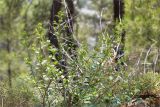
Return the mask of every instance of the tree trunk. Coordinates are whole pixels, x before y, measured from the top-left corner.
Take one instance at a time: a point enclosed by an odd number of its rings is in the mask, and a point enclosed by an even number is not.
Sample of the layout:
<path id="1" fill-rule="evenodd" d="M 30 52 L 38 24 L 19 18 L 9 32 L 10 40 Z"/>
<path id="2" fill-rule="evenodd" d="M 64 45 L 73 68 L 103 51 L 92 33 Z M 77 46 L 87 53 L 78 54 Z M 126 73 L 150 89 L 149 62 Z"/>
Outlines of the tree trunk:
<path id="1" fill-rule="evenodd" d="M 117 21 L 118 20 L 119 22 L 122 18 L 123 20 L 124 12 L 124 0 L 114 0 L 114 20 Z"/>
<path id="2" fill-rule="evenodd" d="M 73 0 L 65 0 L 66 4 L 65 8 L 66 10 L 67 18 L 66 16 L 67 27 L 65 29 L 65 33 L 64 31 L 65 35 L 65 41 L 64 41 L 66 45 L 66 50 L 68 54 L 69 54 L 72 59 L 75 59 L 76 57 L 76 53 L 77 43 L 74 38 L 73 35 L 73 29 L 74 17 L 75 11 L 74 7 Z M 72 95 L 68 90 L 68 88 L 66 92 L 67 97 L 66 102 L 67 103 L 66 107 L 72 107 Z M 63 75 L 66 75 L 66 79 L 68 75 L 68 71 L 65 72 L 67 73 Z"/>
<path id="3" fill-rule="evenodd" d="M 58 69 L 62 69 L 65 70 L 65 61 L 63 60 L 63 56 L 61 52 L 60 53 L 60 48 L 58 40 L 57 35 L 55 35 L 54 27 L 55 29 L 57 26 L 58 23 L 59 25 L 59 19 L 58 14 L 61 10 L 62 6 L 62 1 L 60 0 L 53 0 L 51 11 L 50 24 L 48 33 L 48 37 L 52 46 L 57 49 L 57 53 L 55 55 L 56 61 L 59 62 L 56 66 Z"/>
<path id="4" fill-rule="evenodd" d="M 65 31 L 66 35 L 65 43 L 67 46 L 67 51 L 70 55 L 72 59 L 73 57 L 73 60 L 76 56 L 76 52 L 77 44 L 75 40 L 74 41 L 73 33 L 73 29 L 74 17 L 75 11 L 74 7 L 73 0 L 65 0 L 65 1 L 67 5 L 66 11 L 67 13 L 67 22 L 66 33 Z"/>
<path id="5" fill-rule="evenodd" d="M 124 16 L 124 0 L 113 0 L 113 3 L 114 7 L 113 5 L 114 9 L 114 15 L 115 27 L 117 22 L 118 24 L 121 20 L 122 22 L 122 20 Z M 122 29 L 121 36 L 121 42 L 120 46 L 118 50 L 115 51 L 117 51 L 117 55 L 115 60 L 117 61 L 115 62 L 119 61 L 117 60 L 121 58 L 118 56 L 123 56 L 124 52 L 125 40 L 125 31 L 126 30 Z"/>
<path id="6" fill-rule="evenodd" d="M 62 7 L 62 1 L 60 0 L 53 0 L 53 2 L 51 10 L 50 25 L 48 35 L 48 37 L 51 43 L 54 48 L 57 48 L 58 52 L 55 56 L 57 61 L 60 63 L 58 64 L 57 68 L 63 71 L 63 75 L 64 75 L 66 79 L 68 75 L 68 73 L 66 67 L 67 58 L 66 58 L 65 54 L 60 51 L 60 47 L 57 37 L 57 35 L 55 35 L 55 32 L 53 28 L 55 28 L 57 25 L 52 22 L 57 22 L 55 23 L 60 24 L 59 21 L 58 12 L 60 12 Z M 72 0 L 64 0 L 66 4 L 65 7 L 67 16 L 66 19 L 66 23 L 67 27 L 65 27 L 64 35 L 65 41 L 64 39 L 64 43 L 66 46 L 65 48 L 68 54 L 73 58 L 75 58 L 76 54 L 75 55 L 76 48 L 77 46 L 75 41 L 73 37 L 73 25 L 74 17 L 73 19 L 74 15 L 74 5 Z M 66 98 L 64 94 L 64 101 L 68 104 L 64 106 L 72 107 L 70 106 L 72 106 L 71 97 L 73 96 L 69 95 L 69 94 L 68 90 L 66 93 L 67 97 Z M 62 82 L 64 81 L 60 79 L 61 83 Z M 65 94 L 66 89 L 63 90 L 65 90 L 64 92 Z"/>
<path id="7" fill-rule="evenodd" d="M 123 19 L 124 15 L 124 0 L 114 0 L 114 18 L 115 22 L 119 22 Z M 125 42 L 125 31 L 123 30 L 121 34 L 121 42 L 123 46 Z"/>
<path id="8" fill-rule="evenodd" d="M 55 34 L 53 26 L 54 27 L 56 27 L 56 24 L 55 26 L 54 22 L 58 23 L 59 19 L 57 15 L 58 15 L 58 11 L 59 13 L 62 5 L 61 2 L 61 0 L 53 0 L 51 11 L 50 24 L 49 28 L 48 37 L 51 43 L 55 48 L 59 49 L 59 45 L 58 40 Z"/>
<path id="9" fill-rule="evenodd" d="M 12 85 L 12 81 L 11 70 L 11 60 L 9 58 L 8 63 L 8 70 L 7 68 L 9 82 L 9 86 L 11 89 Z M 7 39 L 7 51 L 9 55 L 10 53 L 10 41 L 11 40 Z"/>

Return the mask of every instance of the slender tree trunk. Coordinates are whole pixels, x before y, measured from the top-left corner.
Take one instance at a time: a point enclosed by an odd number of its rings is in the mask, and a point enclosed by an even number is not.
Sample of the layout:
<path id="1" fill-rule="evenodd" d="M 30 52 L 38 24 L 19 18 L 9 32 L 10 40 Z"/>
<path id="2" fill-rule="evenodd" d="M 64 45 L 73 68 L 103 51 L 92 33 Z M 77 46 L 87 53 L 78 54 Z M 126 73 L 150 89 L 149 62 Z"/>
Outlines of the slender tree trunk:
<path id="1" fill-rule="evenodd" d="M 46 107 L 46 102 L 45 97 L 46 99 L 45 95 L 43 96 L 42 97 L 42 107 Z"/>
<path id="2" fill-rule="evenodd" d="M 121 21 L 119 20 L 123 19 L 124 15 L 124 0 L 114 0 L 113 4 L 114 2 L 114 20 L 117 21 Z"/>
<path id="3" fill-rule="evenodd" d="M 114 0 L 114 18 L 115 22 L 119 22 L 123 19 L 124 15 L 124 0 Z M 125 40 L 125 31 L 123 31 L 121 35 L 121 42 L 124 46 Z"/>
<path id="4" fill-rule="evenodd" d="M 62 62 L 63 57 L 62 59 L 62 53 L 60 52 L 60 48 L 57 36 L 55 33 L 55 32 L 54 28 L 56 28 L 58 23 L 59 23 L 59 19 L 58 14 L 61 10 L 62 6 L 62 1 L 60 0 L 53 0 L 51 11 L 50 24 L 48 33 L 48 37 L 52 46 L 57 49 L 57 53 L 55 55 L 56 61 L 60 62 L 59 63 L 57 66 L 58 69 L 62 69 L 64 70 L 65 68 L 65 64 L 63 60 Z"/>
<path id="5" fill-rule="evenodd" d="M 8 11 L 10 11 L 10 13 L 8 15 L 8 21 L 9 19 L 7 26 L 8 24 L 7 28 L 8 27 L 7 33 L 8 31 L 7 35 L 10 35 L 11 25 L 12 19 L 11 12 L 13 8 L 12 4 L 14 4 L 14 1 L 10 1 L 9 3 L 8 1 Z M 7 70 L 9 82 L 8 81 L 9 87 L 10 88 L 12 88 L 12 77 L 11 64 L 11 60 L 12 59 L 8 58 L 8 66 Z M 6 46 L 6 50 L 9 55 L 11 52 L 11 39 L 8 37 L 7 36 L 6 43 L 7 43 Z"/>
<path id="6" fill-rule="evenodd" d="M 55 22 L 58 23 L 59 19 L 58 16 L 58 12 L 60 12 L 61 8 L 62 5 L 61 0 L 53 0 L 51 11 L 50 23 L 48 35 L 49 39 L 51 43 L 55 48 L 59 49 L 59 45 L 58 40 L 55 34 L 54 28 L 52 28 L 57 26 L 53 23 Z"/>
<path id="7" fill-rule="evenodd" d="M 61 59 L 60 48 L 58 40 L 57 35 L 54 34 L 56 34 L 54 28 L 56 28 L 58 23 L 59 23 L 59 19 L 58 14 L 60 12 L 62 5 L 62 4 L 61 0 L 53 0 L 51 9 L 50 14 L 50 22 L 49 26 L 48 35 L 47 33 L 48 39 L 49 39 L 52 46 L 52 47 L 57 49 L 57 53 L 55 54 L 55 58 L 57 59 L 51 61 L 57 61 L 58 63 L 56 66 L 57 68 L 61 70 L 63 66 L 62 67 L 60 63 L 59 65 Z M 49 87 L 51 83 L 50 81 L 48 84 L 48 85 L 44 91 L 44 94 L 42 100 L 42 107 L 46 107 L 46 102 L 47 92 Z"/>
<path id="8" fill-rule="evenodd" d="M 53 28 L 55 28 L 57 25 L 53 23 L 56 22 L 58 24 L 59 24 L 59 19 L 58 14 L 62 9 L 61 10 L 62 6 L 62 1 L 60 0 L 53 0 L 53 2 L 51 10 L 50 25 L 48 35 L 48 37 L 51 43 L 54 48 L 57 48 L 58 52 L 55 57 L 56 57 L 56 59 L 59 63 L 58 67 L 56 67 L 61 69 L 59 70 L 63 70 L 63 75 L 67 78 L 68 73 L 66 67 L 66 62 L 67 62 L 65 54 L 64 54 L 60 51 L 60 47 L 57 37 L 57 35 L 55 35 L 55 32 Z M 77 46 L 75 41 L 73 37 L 73 27 L 74 17 L 73 19 L 74 15 L 74 5 L 72 0 L 64 0 L 65 4 L 66 4 L 65 7 L 67 15 L 66 19 L 66 23 L 67 27 L 65 27 L 64 35 L 65 39 L 64 43 L 65 43 L 67 50 L 66 50 L 72 58 L 76 56 L 75 52 L 76 48 L 76 46 Z M 68 91 L 66 91 L 66 87 L 64 87 L 64 92 L 61 93 L 67 93 L 65 94 L 64 95 L 64 102 L 68 104 L 65 104 L 65 106 L 70 107 L 72 106 L 71 98 L 73 97 L 70 95 Z M 63 83 L 63 80 L 62 81 Z"/>
<path id="9" fill-rule="evenodd" d="M 66 11 L 67 13 L 67 25 L 66 30 L 65 34 L 66 32 L 65 42 L 67 46 L 67 50 L 71 57 L 72 58 L 74 59 L 76 56 L 76 51 L 77 45 L 76 41 L 73 36 L 73 29 L 74 17 L 75 11 L 74 7 L 73 0 L 65 0 L 67 5 Z"/>
<path id="10" fill-rule="evenodd" d="M 124 0 L 113 0 L 113 3 L 114 7 L 113 5 L 114 9 L 114 15 L 115 27 L 117 22 L 118 23 L 123 20 L 124 14 Z M 117 55 L 115 61 L 117 62 L 119 58 L 118 56 L 122 56 L 122 54 L 124 54 L 125 39 L 125 31 L 126 30 L 122 29 L 121 36 L 121 43 L 119 49 L 117 51 Z"/>
<path id="11" fill-rule="evenodd" d="M 114 18 L 115 22 L 119 22 L 123 19 L 124 15 L 124 0 L 114 0 Z M 125 40 L 125 31 L 122 31 L 121 38 L 121 42 L 124 46 Z"/>
<path id="12" fill-rule="evenodd" d="M 73 33 L 73 29 L 74 17 L 75 11 L 74 7 L 73 0 L 64 0 L 66 4 L 65 8 L 66 10 L 67 18 L 66 16 L 67 27 L 65 29 L 65 33 L 64 31 L 65 35 L 65 41 L 64 41 L 66 45 L 66 50 L 68 54 L 69 54 L 72 59 L 75 59 L 76 57 L 76 52 L 77 44 L 75 40 L 74 41 Z M 66 90 L 65 88 L 66 93 L 65 91 L 67 97 L 66 102 L 67 106 L 66 104 L 66 107 L 72 107 L 72 95 L 68 90 L 68 89 Z M 68 72 L 67 70 L 65 75 L 66 75 L 67 78 Z"/>
<path id="13" fill-rule="evenodd" d="M 8 63 L 8 70 L 7 68 L 9 82 L 9 86 L 11 89 L 12 85 L 12 79 L 11 66 L 11 60 L 9 58 Z M 9 55 L 10 53 L 10 42 L 11 42 L 8 38 L 7 41 L 7 51 Z"/>

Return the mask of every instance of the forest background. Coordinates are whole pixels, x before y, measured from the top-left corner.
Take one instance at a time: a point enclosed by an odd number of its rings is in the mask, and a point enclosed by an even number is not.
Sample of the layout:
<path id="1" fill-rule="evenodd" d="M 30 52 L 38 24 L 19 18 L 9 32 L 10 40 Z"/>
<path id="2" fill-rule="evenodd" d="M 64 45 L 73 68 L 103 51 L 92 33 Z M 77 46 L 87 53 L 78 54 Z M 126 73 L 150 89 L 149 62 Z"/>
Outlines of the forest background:
<path id="1" fill-rule="evenodd" d="M 117 107 L 121 106 L 125 107 L 129 107 L 128 102 L 132 102 L 135 99 L 138 104 L 140 103 L 144 104 L 148 103 L 154 107 L 160 107 L 160 41 L 160 0 L 0 0 L 0 107 Z M 143 100 L 149 97 L 149 101 L 145 101 Z"/>

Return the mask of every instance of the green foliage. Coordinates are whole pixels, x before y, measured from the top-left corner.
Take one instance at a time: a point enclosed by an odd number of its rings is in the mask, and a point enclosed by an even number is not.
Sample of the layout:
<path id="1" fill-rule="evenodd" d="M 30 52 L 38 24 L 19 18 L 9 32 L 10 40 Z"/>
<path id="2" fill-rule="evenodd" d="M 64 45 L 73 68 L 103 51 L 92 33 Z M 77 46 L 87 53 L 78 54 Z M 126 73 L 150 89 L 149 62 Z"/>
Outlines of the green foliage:
<path id="1" fill-rule="evenodd" d="M 30 48 L 35 56 L 31 58 L 26 60 L 32 70 L 32 78 L 34 82 L 35 86 L 36 92 L 38 92 L 39 97 L 37 96 L 42 103 L 49 106 L 52 103 L 56 105 L 70 103 L 75 106 L 80 106 L 93 104 L 98 105 L 102 105 L 107 103 L 113 103 L 119 105 L 122 99 L 115 95 L 121 94 L 117 90 L 113 91 L 114 88 L 118 89 L 117 85 L 121 83 L 123 77 L 125 77 L 123 69 L 117 73 L 113 68 L 117 65 L 114 61 L 115 55 L 114 47 L 113 43 L 117 43 L 120 38 L 113 39 L 108 35 L 100 37 L 97 46 L 93 50 L 89 50 L 86 45 L 82 45 L 77 51 L 77 56 L 76 60 L 72 59 L 66 52 L 62 52 L 66 55 L 67 63 L 67 79 L 62 70 L 57 69 L 56 66 L 58 62 L 51 60 L 56 60 L 55 56 L 57 49 L 50 46 L 49 40 L 46 39 L 44 35 L 44 29 L 42 28 L 42 24 L 39 24 L 35 31 L 36 38 Z M 62 44 L 61 50 L 65 51 L 63 46 Z M 71 97 L 70 102 L 68 102 L 69 97 Z M 61 79 L 62 83 L 57 82 Z M 51 52 L 50 54 L 47 52 Z M 54 94 L 54 99 L 53 97 Z"/>
<path id="2" fill-rule="evenodd" d="M 47 104 L 48 106 L 50 105 L 52 101 L 56 101 L 56 103 L 58 99 L 59 101 L 59 97 L 52 98 L 52 95 L 53 97 L 55 93 L 53 93 L 53 91 L 56 92 L 62 88 L 61 86 L 56 86 L 56 84 L 54 83 L 58 82 L 58 78 L 62 77 L 62 72 L 58 70 L 55 66 L 56 66 L 58 62 L 56 61 L 52 62 L 52 60 L 56 60 L 55 57 L 55 55 L 57 51 L 57 49 L 51 47 L 53 46 L 50 45 L 50 41 L 46 39 L 44 35 L 45 33 L 43 27 L 42 29 L 42 24 L 38 24 L 37 28 L 35 30 L 35 34 L 34 32 L 36 38 L 35 39 L 29 48 L 29 50 L 34 56 L 26 58 L 26 63 L 29 65 L 32 72 L 31 78 L 30 78 L 33 83 L 35 89 L 34 92 L 37 93 L 38 96 L 37 97 L 42 104 Z"/>
<path id="3" fill-rule="evenodd" d="M 152 44 L 156 44 L 159 48 L 160 35 L 159 37 L 159 21 L 160 23 L 159 14 L 160 9 L 159 5 L 159 1 L 155 0 L 149 1 L 143 1 L 145 0 L 140 1 L 130 0 L 131 1 L 126 0 L 125 2 L 126 6 L 125 11 L 126 9 L 125 15 L 126 27 L 127 43 L 129 47 L 135 46 L 135 48 L 139 46 L 145 47 Z"/>
<path id="4" fill-rule="evenodd" d="M 136 82 L 137 86 L 136 84 L 136 88 L 140 90 L 141 93 L 145 92 L 144 93 L 146 92 L 155 93 L 157 92 L 155 91 L 158 91 L 160 87 L 160 82 L 159 84 L 160 79 L 160 75 L 158 73 L 148 72 L 147 73 L 140 76 L 139 76 L 137 81 Z"/>
<path id="5" fill-rule="evenodd" d="M 4 106 L 5 107 L 14 106 L 12 107 L 21 106 L 26 107 L 30 106 L 34 106 L 32 105 L 36 102 L 32 91 L 33 91 L 31 87 L 30 89 L 31 85 L 32 84 L 28 82 L 27 77 L 25 74 L 21 75 L 18 77 L 12 80 L 14 81 L 14 85 L 12 86 L 12 90 L 9 86 L 8 88 L 8 85 L 3 82 L 0 82 L 0 91 L 1 89 L 0 94 L 1 102 L 0 104 Z"/>
<path id="6" fill-rule="evenodd" d="M 120 37 L 119 36 L 124 28 L 122 23 L 119 23 L 116 27 L 114 38 L 112 35 L 101 35 L 97 44 L 93 50 L 89 50 L 86 44 L 83 43 L 77 51 L 77 56 L 76 60 L 71 58 L 64 49 L 63 45 L 61 45 L 61 50 L 66 57 L 67 61 L 67 79 L 64 74 L 65 71 L 56 68 L 57 62 L 51 61 L 51 59 L 55 60 L 54 56 L 58 49 L 51 47 L 49 42 L 44 35 L 45 33 L 41 23 L 38 25 L 35 31 L 36 38 L 31 47 L 34 56 L 34 60 L 28 60 L 27 63 L 32 66 L 33 72 L 34 70 L 33 76 L 31 80 L 33 79 L 35 85 L 36 93 L 38 92 L 37 97 L 41 102 L 48 106 L 52 104 L 59 106 L 63 106 L 70 103 L 74 106 L 102 106 L 109 105 L 115 107 L 120 105 L 124 102 L 128 102 L 132 100 L 132 97 L 138 94 L 145 92 L 149 92 L 154 91 L 157 87 L 159 79 L 159 74 L 151 73 L 143 74 L 139 76 L 133 75 L 131 71 L 126 72 L 126 70 L 122 67 L 118 72 L 113 69 L 118 65 L 114 61 L 115 55 L 114 46 L 119 45 L 120 41 Z M 50 54 L 46 52 L 52 52 Z M 122 58 L 119 62 L 123 60 Z"/>
<path id="7" fill-rule="evenodd" d="M 67 24 L 64 20 L 65 15 L 62 11 L 58 13 L 59 22 L 54 22 L 54 32 L 58 39 L 60 47 L 59 49 L 55 48 L 50 43 L 46 36 L 48 27 L 48 20 L 52 0 L 33 0 L 29 1 L 21 0 L 1 0 L 0 3 L 0 66 L 0 106 L 3 102 L 3 107 L 41 107 L 39 106 L 48 107 L 70 107 L 70 105 L 74 107 L 117 107 L 126 102 L 130 102 L 132 98 L 141 94 L 151 93 L 155 94 L 160 92 L 160 75 L 154 71 L 159 71 L 158 65 L 159 63 L 159 50 L 160 42 L 159 29 L 160 25 L 159 10 L 160 4 L 158 0 L 147 1 L 143 0 L 136 1 L 134 0 L 125 0 L 125 18 L 115 25 L 113 31 L 112 10 L 112 0 L 92 0 L 85 5 L 85 0 L 79 1 L 79 9 L 88 5 L 90 9 L 94 9 L 99 14 L 99 18 L 96 15 L 90 16 L 77 15 L 77 25 L 80 24 L 79 28 L 74 28 L 78 31 L 73 33 L 73 35 L 79 35 L 78 38 L 84 42 L 80 41 L 79 46 L 76 51 L 76 58 L 72 58 L 67 52 L 72 46 L 68 48 L 64 42 L 64 39 L 72 39 L 64 36 L 64 30 L 67 26 Z M 121 35 L 124 30 L 126 31 L 125 46 L 126 57 L 122 58 L 115 62 L 116 53 L 115 46 L 120 46 L 121 39 Z M 91 35 L 98 36 L 98 39 L 95 46 L 91 49 L 86 42 L 85 35 Z M 7 71 L 9 67 L 12 72 L 12 87 L 8 87 L 8 75 Z M 64 60 L 66 61 L 66 69 L 61 69 L 57 66 Z M 137 53 L 139 55 L 142 48 L 145 48 L 140 58 L 137 57 Z M 127 58 L 127 66 L 121 66 L 121 62 L 125 62 Z M 55 57 L 56 53 L 60 54 L 57 61 Z M 132 57 L 139 61 L 134 67 L 135 61 Z M 120 67 L 118 71 L 115 70 L 116 67 Z M 8 45 L 9 45 L 10 50 L 6 50 Z M 24 64 L 24 60 L 27 65 Z"/>

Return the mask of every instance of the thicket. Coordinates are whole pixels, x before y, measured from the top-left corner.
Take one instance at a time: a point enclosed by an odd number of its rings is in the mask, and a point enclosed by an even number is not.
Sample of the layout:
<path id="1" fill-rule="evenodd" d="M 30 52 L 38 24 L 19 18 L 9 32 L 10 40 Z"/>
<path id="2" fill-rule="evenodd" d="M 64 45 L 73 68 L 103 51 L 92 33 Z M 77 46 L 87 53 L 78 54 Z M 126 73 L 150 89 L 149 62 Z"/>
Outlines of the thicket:
<path id="1" fill-rule="evenodd" d="M 58 17 L 61 19 L 59 23 L 55 23 L 58 30 L 55 33 L 59 41 L 60 48 L 58 49 L 54 47 L 50 44 L 50 40 L 46 36 L 48 29 L 46 23 L 39 23 L 43 20 L 47 20 L 48 12 L 45 14 L 41 14 L 36 10 L 45 11 L 40 6 L 43 4 L 48 7 L 49 2 L 44 2 L 38 6 L 34 4 L 34 10 L 32 14 L 38 17 L 25 17 L 24 20 L 20 20 L 29 7 L 22 5 L 24 2 L 17 0 L 12 8 L 8 8 L 9 11 L 14 10 L 13 12 L 20 11 L 21 15 L 15 15 L 12 13 L 8 14 L 8 12 L 4 11 L 0 11 L 0 15 L 2 15 L 3 21 L 5 17 L 7 19 L 3 22 L 11 24 L 1 24 L 9 26 L 0 27 L 1 40 L 0 43 L 5 44 L 9 43 L 10 51 L 6 50 L 6 48 L 0 48 L 2 49 L 0 57 L 4 61 L 0 61 L 1 66 L 0 70 L 4 76 L 0 84 L 0 106 L 5 107 L 80 107 L 118 107 L 125 103 L 129 102 L 135 99 L 142 103 L 141 95 L 157 95 L 160 91 L 160 75 L 156 72 L 159 72 L 159 66 L 160 62 L 159 57 L 159 44 L 160 38 L 158 29 L 159 27 L 159 3 L 157 0 L 147 1 L 139 0 L 141 1 L 125 0 L 125 14 L 124 19 L 116 23 L 112 22 L 97 34 L 98 38 L 96 44 L 92 49 L 88 47 L 87 41 L 79 42 L 78 46 L 74 53 L 76 53 L 76 58 L 73 58 L 66 50 L 66 44 L 62 42 L 64 38 L 62 38 L 64 25 L 62 26 L 64 14 L 60 12 Z M 117 51 L 121 44 L 121 35 L 124 29 L 125 30 L 126 36 L 125 41 L 124 56 L 117 61 L 114 60 L 117 56 Z M 57 61 L 57 53 L 65 56 L 66 65 L 64 70 L 56 66 L 62 61 Z M 11 61 L 12 81 L 12 85 L 8 84 L 8 78 L 6 73 L 8 66 L 10 69 L 10 63 Z M 9 5 L 3 0 L 4 6 L 0 6 L 2 10 Z M 34 19 L 29 23 L 28 19 Z M 85 32 L 79 32 L 80 36 Z M 83 28 L 79 28 L 82 30 L 88 30 Z M 18 5 L 19 7 L 12 9 Z M 46 7 L 46 11 L 50 11 Z M 77 33 L 73 32 L 74 36 Z M 105 14 L 103 17 L 109 15 Z M 19 45 L 15 45 L 16 42 Z"/>

